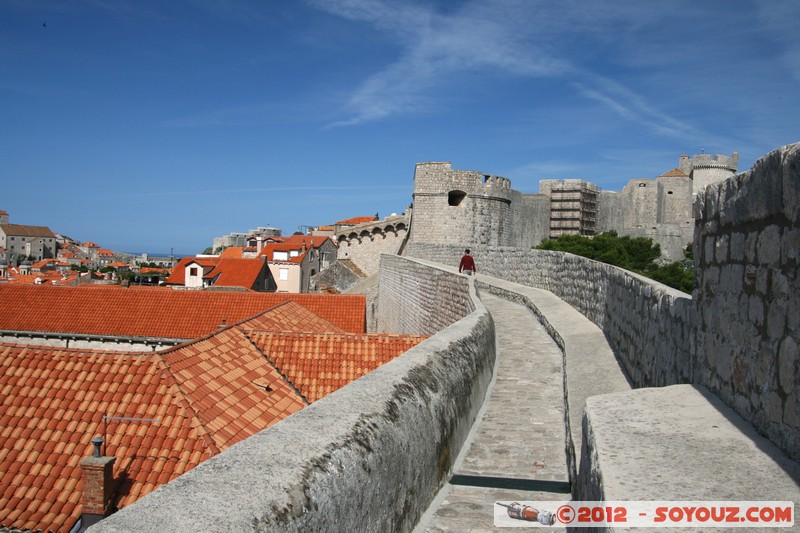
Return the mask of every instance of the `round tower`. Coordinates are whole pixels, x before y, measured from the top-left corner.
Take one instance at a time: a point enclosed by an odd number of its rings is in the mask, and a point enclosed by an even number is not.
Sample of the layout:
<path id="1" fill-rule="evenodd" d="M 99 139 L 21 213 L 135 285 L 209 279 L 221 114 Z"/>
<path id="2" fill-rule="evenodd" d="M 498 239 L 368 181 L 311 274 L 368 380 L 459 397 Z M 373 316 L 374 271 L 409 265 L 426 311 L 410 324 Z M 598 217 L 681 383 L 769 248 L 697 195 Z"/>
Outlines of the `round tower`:
<path id="1" fill-rule="evenodd" d="M 695 155 L 690 158 L 684 155 L 680 156 L 680 168 L 689 175 L 692 180 L 692 194 L 696 195 L 700 190 L 713 183 L 719 182 L 729 178 L 736 174 L 738 167 L 738 153 L 734 152 L 731 156 L 712 154 L 699 154 Z"/>
<path id="2" fill-rule="evenodd" d="M 420 242 L 440 244 L 503 246 L 511 244 L 511 204 L 512 190 L 508 179 L 475 171 L 453 170 L 450 162 L 417 163 L 414 178 L 413 220 L 410 240 Z"/>

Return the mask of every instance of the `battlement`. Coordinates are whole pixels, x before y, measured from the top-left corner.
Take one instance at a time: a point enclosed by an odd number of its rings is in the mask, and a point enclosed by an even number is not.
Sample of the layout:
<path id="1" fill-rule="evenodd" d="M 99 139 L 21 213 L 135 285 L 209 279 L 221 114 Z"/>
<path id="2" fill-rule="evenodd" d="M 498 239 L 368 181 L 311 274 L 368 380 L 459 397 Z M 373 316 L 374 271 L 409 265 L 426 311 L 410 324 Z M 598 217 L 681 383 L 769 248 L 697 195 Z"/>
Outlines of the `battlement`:
<path id="1" fill-rule="evenodd" d="M 455 189 L 461 190 L 468 194 L 473 194 L 508 197 L 511 190 L 511 183 L 509 179 L 499 176 L 487 174 L 478 171 L 462 170 L 453 170 L 451 162 L 428 162 L 417 164 L 415 169 L 414 184 L 414 193 L 443 194 Z"/>
<path id="2" fill-rule="evenodd" d="M 690 157 L 684 154 L 679 157 L 680 161 L 679 166 L 687 175 L 691 175 L 692 170 L 703 168 L 718 168 L 728 170 L 735 173 L 738 169 L 738 160 L 739 156 L 738 152 L 734 152 L 731 156 L 716 154 L 697 154 Z"/>

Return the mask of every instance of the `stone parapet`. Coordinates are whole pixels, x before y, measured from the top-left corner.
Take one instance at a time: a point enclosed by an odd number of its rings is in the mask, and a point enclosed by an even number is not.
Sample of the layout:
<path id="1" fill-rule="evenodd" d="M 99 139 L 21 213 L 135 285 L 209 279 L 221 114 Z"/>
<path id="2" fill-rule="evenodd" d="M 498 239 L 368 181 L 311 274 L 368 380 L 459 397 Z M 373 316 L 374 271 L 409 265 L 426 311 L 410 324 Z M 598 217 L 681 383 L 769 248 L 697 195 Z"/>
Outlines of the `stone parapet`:
<path id="1" fill-rule="evenodd" d="M 478 413 L 491 379 L 495 358 L 494 324 L 468 279 L 421 266 L 411 260 L 395 257 L 385 262 L 394 273 L 381 276 L 381 290 L 394 294 L 379 303 L 393 306 L 395 317 L 432 316 L 448 307 L 463 309 L 465 313 L 449 312 L 445 328 L 392 361 L 269 428 L 237 444 L 89 529 L 94 533 L 132 531 L 142 532 L 181 531 L 410 531 L 444 483 Z M 438 308 L 424 309 L 432 282 L 439 300 Z M 402 272 L 424 274 L 430 283 L 410 283 Z M 419 333 L 430 331 L 425 324 L 408 328 Z M 395 325 L 406 329 L 401 320 Z"/>
<path id="2" fill-rule="evenodd" d="M 705 388 L 697 385 L 677 385 L 658 389 L 648 388 L 588 398 L 583 422 L 584 440 L 576 500 L 588 501 L 794 501 L 794 515 L 797 520 L 800 497 L 800 465 L 788 459 L 775 445 L 756 433 L 752 426 Z M 613 531 L 627 531 L 635 529 L 615 527 Z M 732 530 L 763 531 L 755 527 L 744 529 Z M 713 531 L 732 531 L 728 528 L 717 528 Z M 712 531 L 704 527 L 696 531 Z"/>
<path id="3" fill-rule="evenodd" d="M 697 310 L 697 351 L 700 364 L 695 381 L 704 384 L 743 417 L 795 459 L 800 459 L 800 276 L 800 143 L 775 150 L 758 160 L 751 170 L 720 183 L 709 185 L 698 197 L 695 204 L 696 224 L 694 246 L 695 268 L 695 303 Z"/>
<path id="4" fill-rule="evenodd" d="M 570 254 L 552 251 L 478 247 L 471 250 L 479 272 L 527 286 L 548 290 L 571 305 L 601 329 L 635 386 L 656 386 L 691 382 L 693 378 L 694 309 L 689 295 L 623 269 Z M 414 243 L 406 250 L 412 255 L 451 265 L 457 265 L 462 251 L 459 247 Z"/>

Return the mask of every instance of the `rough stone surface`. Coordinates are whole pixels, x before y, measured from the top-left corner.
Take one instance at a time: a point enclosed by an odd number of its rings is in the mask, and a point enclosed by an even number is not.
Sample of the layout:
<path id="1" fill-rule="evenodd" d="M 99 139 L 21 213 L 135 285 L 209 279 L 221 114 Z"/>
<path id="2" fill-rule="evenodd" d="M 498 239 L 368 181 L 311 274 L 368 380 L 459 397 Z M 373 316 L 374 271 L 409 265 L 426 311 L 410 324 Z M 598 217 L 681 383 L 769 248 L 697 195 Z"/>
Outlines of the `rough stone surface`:
<path id="1" fill-rule="evenodd" d="M 519 304 L 504 300 L 481 290 L 480 297 L 494 318 L 497 332 L 497 359 L 494 379 L 482 412 L 465 447 L 455 464 L 454 474 L 533 480 L 568 481 L 564 442 L 564 401 L 561 351 L 530 310 Z M 474 486 L 452 485 L 447 483 L 432 509 L 414 531 L 440 532 L 451 531 L 476 533 L 493 529 L 493 511 L 495 501 L 567 500 L 570 495 L 556 492 L 538 492 Z"/>
<path id="2" fill-rule="evenodd" d="M 797 191 L 800 183 L 800 144 L 780 148 L 758 160 L 751 170 L 735 177 L 724 187 L 727 192 L 726 205 L 735 205 L 736 217 L 729 220 L 711 198 L 713 190 L 708 189 L 697 204 L 705 206 L 697 220 L 696 241 L 721 241 L 730 239 L 732 252 L 728 258 L 706 255 L 695 259 L 696 287 L 694 296 L 697 309 L 708 309 L 709 313 L 699 313 L 695 331 L 697 342 L 695 359 L 698 371 L 694 381 L 705 385 L 794 459 L 800 459 L 800 430 L 793 415 L 798 410 L 797 395 L 792 393 L 800 386 L 800 366 L 790 353 L 800 340 L 796 301 L 800 301 L 797 250 L 798 220 L 793 216 L 794 200 L 785 200 L 785 191 Z"/>
<path id="3" fill-rule="evenodd" d="M 631 500 L 736 501 L 794 501 L 796 518 L 800 499 L 800 466 L 765 438 L 757 434 L 749 424 L 702 386 L 677 385 L 654 389 L 645 388 L 627 392 L 592 397 L 587 400 L 584 427 L 586 434 L 578 494 L 580 499 L 619 501 Z"/>

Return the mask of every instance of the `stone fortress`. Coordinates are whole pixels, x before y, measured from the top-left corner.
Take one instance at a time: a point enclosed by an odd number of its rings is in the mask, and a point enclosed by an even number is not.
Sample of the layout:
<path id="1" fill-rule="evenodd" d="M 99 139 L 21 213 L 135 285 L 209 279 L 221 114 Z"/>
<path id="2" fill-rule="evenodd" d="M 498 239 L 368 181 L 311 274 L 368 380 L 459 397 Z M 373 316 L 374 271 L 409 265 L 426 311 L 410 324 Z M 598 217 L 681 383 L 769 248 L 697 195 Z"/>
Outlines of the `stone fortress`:
<path id="1" fill-rule="evenodd" d="M 524 305 L 538 318 L 562 353 L 564 448 L 572 498 L 584 501 L 789 501 L 797 524 L 800 483 L 800 145 L 783 146 L 759 159 L 748 171 L 696 190 L 693 211 L 694 292 L 691 296 L 622 269 L 566 253 L 532 249 L 515 241 L 515 194 L 506 180 L 452 170 L 447 163 L 419 164 L 415 178 L 414 211 L 410 226 L 376 221 L 366 233 L 357 227 L 341 237 L 354 249 L 389 241 L 403 253 L 384 252 L 380 259 L 375 297 L 367 308 L 375 314 L 378 332 L 427 334 L 431 337 L 387 364 L 276 425 L 235 446 L 91 528 L 90 532 L 189 530 L 305 530 L 412 531 L 452 475 L 491 384 L 497 351 L 495 321 L 479 297 L 487 292 Z M 475 244 L 477 234 L 483 242 L 472 246 L 479 267 L 476 278 L 459 275 L 455 267 L 466 242 Z M 436 227 L 416 223 L 432 210 L 464 213 L 464 220 L 430 217 Z M 445 178 L 434 188 L 425 184 L 426 176 L 437 173 Z M 501 232 L 477 223 L 490 220 L 507 229 Z M 509 412 L 510 424 L 529 413 Z"/>
<path id="2" fill-rule="evenodd" d="M 660 246 L 665 261 L 680 261 L 693 238 L 694 224 L 692 204 L 698 192 L 710 184 L 721 182 L 735 174 L 738 166 L 738 153 L 731 156 L 704 154 L 680 156 L 678 166 L 653 179 L 632 179 L 621 192 L 604 191 L 594 184 L 580 179 L 540 180 L 540 194 L 525 194 L 513 189 L 509 179 L 477 171 L 453 169 L 451 162 L 426 162 L 417 164 L 414 172 L 413 205 L 406 216 L 368 223 L 339 232 L 336 237 L 340 247 L 340 258 L 352 260 L 366 275 L 376 274 L 380 253 L 399 253 L 404 240 L 441 244 L 459 244 L 463 246 L 511 246 L 530 249 L 545 239 L 567 234 L 592 235 L 613 229 L 620 235 L 650 238 Z"/>

